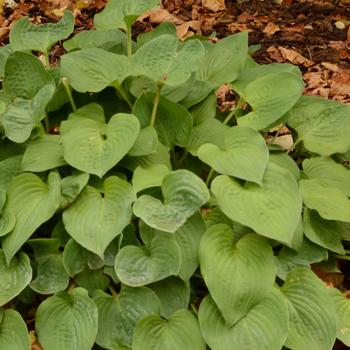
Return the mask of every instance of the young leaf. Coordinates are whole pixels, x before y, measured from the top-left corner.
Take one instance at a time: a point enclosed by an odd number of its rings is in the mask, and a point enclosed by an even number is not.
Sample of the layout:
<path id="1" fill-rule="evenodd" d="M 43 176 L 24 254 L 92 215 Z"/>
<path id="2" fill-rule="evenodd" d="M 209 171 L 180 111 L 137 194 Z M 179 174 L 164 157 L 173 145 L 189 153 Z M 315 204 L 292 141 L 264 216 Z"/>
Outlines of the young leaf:
<path id="1" fill-rule="evenodd" d="M 288 331 L 288 309 L 285 300 L 279 291 L 272 289 L 268 296 L 248 312 L 246 316 L 241 319 L 231 327 L 227 325 L 219 310 L 212 299 L 209 295 L 202 301 L 199 311 L 199 321 L 202 333 L 205 340 L 212 350 L 247 349 L 272 350 L 280 350 L 286 339 Z"/>
<path id="2" fill-rule="evenodd" d="M 1 275 L 0 286 L 0 306 L 5 305 L 21 292 L 30 282 L 32 278 L 32 269 L 30 264 L 30 260 L 27 255 L 21 252 L 18 256 L 13 258 L 11 262 L 7 265 L 4 252 L 0 249 L 0 271 Z"/>
<path id="3" fill-rule="evenodd" d="M 10 36 L 10 40 L 11 48 L 15 51 L 23 51 L 32 50 L 46 52 L 57 42 L 66 38 L 73 32 L 74 26 L 74 15 L 69 11 L 65 11 L 64 15 L 60 21 L 56 23 L 51 23 L 35 25 L 30 22 L 29 17 L 23 17 L 15 22 L 11 29 Z"/>
<path id="4" fill-rule="evenodd" d="M 36 314 L 36 331 L 40 343 L 44 349 L 57 350 L 67 349 L 74 350 L 90 350 L 94 343 L 98 329 L 98 311 L 94 302 L 87 294 L 86 290 L 78 287 L 67 292 L 61 292 L 45 300 L 40 304 Z"/>
<path id="5" fill-rule="evenodd" d="M 200 67 L 197 73 L 197 77 L 202 80 L 208 80 L 216 87 L 217 87 L 225 83 L 229 83 L 235 80 L 240 72 L 243 68 L 248 54 L 248 32 L 242 32 L 228 37 L 221 40 L 216 44 L 209 47 L 205 53 L 204 58 L 200 64 Z"/>
<path id="6" fill-rule="evenodd" d="M 143 236 L 146 246 L 142 247 L 132 246 L 131 245 L 123 247 L 116 256 L 115 265 L 115 271 L 121 282 L 129 286 L 134 287 L 142 286 L 159 281 L 169 276 L 178 275 L 181 264 L 181 251 L 173 235 L 166 234 L 168 235 L 154 235 L 147 243 Z"/>
<path id="7" fill-rule="evenodd" d="M 61 138 L 63 146 L 64 159 L 72 166 L 77 169 L 101 177 L 121 160 L 132 147 L 139 133 L 140 128 L 139 123 L 136 117 L 130 114 L 118 113 L 111 118 L 108 124 L 102 124 L 89 118 L 72 118 L 61 123 Z"/>
<path id="8" fill-rule="evenodd" d="M 334 187 L 329 187 L 323 183 L 321 179 L 314 179 L 310 180 L 300 180 L 300 186 L 303 198 L 303 201 L 308 208 L 316 210 L 323 219 L 330 220 L 335 220 L 347 222 L 350 222 L 350 200 L 342 191 Z"/>
<path id="9" fill-rule="evenodd" d="M 251 228 L 258 233 L 266 237 L 274 239 L 290 244 L 292 240 L 294 232 L 298 224 L 301 212 L 302 204 L 300 191 L 294 176 L 288 171 L 271 162 L 267 166 L 262 186 L 252 183 L 246 183 L 242 186 L 239 182 L 227 176 L 222 175 L 215 178 L 212 183 L 211 187 L 212 191 L 215 196 L 222 211 L 231 219 Z"/>
<path id="10" fill-rule="evenodd" d="M 39 226 L 51 218 L 58 208 L 60 199 L 59 177 L 57 173 L 51 172 L 48 177 L 47 183 L 45 183 L 36 175 L 29 173 L 25 173 L 17 176 L 11 183 L 8 190 L 7 202 L 4 210 L 14 214 L 16 219 L 16 224 L 13 230 L 2 240 L 2 246 L 8 263 L 26 241 L 35 231 Z"/>
<path id="11" fill-rule="evenodd" d="M 193 173 L 187 170 L 178 170 L 170 173 L 164 177 L 162 185 L 162 191 L 164 199 L 163 203 L 159 200 L 148 195 L 143 195 L 137 199 L 133 207 L 134 214 L 146 222 L 146 224 L 156 229 L 168 232 L 174 232 L 186 222 L 187 218 L 194 214 L 199 208 L 209 200 L 209 192 L 203 181 Z"/>
<path id="12" fill-rule="evenodd" d="M 113 296 L 100 291 L 96 292 L 93 298 L 97 306 L 99 314 L 99 325 L 96 343 L 103 348 L 111 349 L 118 348 L 118 346 L 131 346 L 133 333 L 137 322 L 149 315 L 155 314 L 159 314 L 159 302 L 155 294 L 149 289 L 145 287 L 137 288 L 131 288 L 123 286 L 119 295 Z"/>
<path id="13" fill-rule="evenodd" d="M 27 326 L 21 316 L 17 311 L 9 309 L 0 309 L 0 349 L 26 350 L 30 348 L 30 340 L 28 334 Z"/>
<path id="14" fill-rule="evenodd" d="M 337 319 L 333 302 L 324 285 L 312 271 L 306 268 L 297 268 L 289 273 L 286 281 L 281 290 L 288 300 L 288 304 L 290 323 L 287 340 L 285 344 L 288 348 L 299 350 L 308 350 L 313 349 L 330 350 L 334 343 L 336 335 L 336 325 Z"/>
<path id="15" fill-rule="evenodd" d="M 310 151 L 325 156 L 337 153 L 346 153 L 350 148 L 350 139 L 348 136 L 350 132 L 350 118 L 348 117 L 350 108 L 348 105 L 336 103 L 335 101 L 329 101 L 319 97 L 311 96 L 303 96 L 294 107 L 290 110 L 286 116 L 288 125 L 297 131 L 298 137 L 297 141 L 303 141 L 305 148 Z"/>
<path id="16" fill-rule="evenodd" d="M 187 310 L 179 310 L 166 320 L 162 319 L 160 316 L 154 315 L 149 316 L 140 321 L 135 328 L 132 346 L 132 350 L 150 350 L 154 349 L 171 350 L 182 350 L 186 349 L 197 350 L 205 350 L 206 346 L 201 334 L 197 320 L 191 312 Z"/>
<path id="17" fill-rule="evenodd" d="M 197 151 L 199 159 L 221 174 L 235 177 L 254 182 L 260 185 L 262 184 L 263 178 L 269 159 L 269 153 L 264 139 L 260 133 L 250 128 L 237 126 L 230 129 L 221 136 L 224 137 L 224 147 L 220 148 L 214 144 L 208 143 L 201 146 Z"/>
<path id="18" fill-rule="evenodd" d="M 128 74 L 128 62 L 125 56 L 112 53 L 100 48 L 88 48 L 72 52 L 62 56 L 61 61 L 61 76 L 66 77 L 74 89 L 79 92 L 99 92 L 115 81 L 121 84 Z"/>
<path id="19" fill-rule="evenodd" d="M 63 213 L 63 220 L 66 230 L 75 241 L 87 249 L 103 258 L 103 253 L 111 241 L 122 232 L 122 231 L 129 223 L 132 215 L 131 204 L 135 199 L 135 195 L 131 185 L 115 176 L 110 176 L 104 182 L 102 191 L 90 186 L 87 186 L 76 201 L 68 208 Z"/>
<path id="20" fill-rule="evenodd" d="M 56 168 L 63 165 L 67 165 L 63 158 L 63 150 L 62 146 L 59 142 L 59 135 L 43 135 L 38 138 L 28 145 L 23 156 L 22 163 L 22 170 L 25 171 L 36 172 L 40 172 Z"/>
<path id="21" fill-rule="evenodd" d="M 220 310 L 222 315 L 226 321 L 228 327 L 232 326 L 242 318 L 248 314 L 252 309 L 266 298 L 273 288 L 276 272 L 276 267 L 272 249 L 265 239 L 254 234 L 248 234 L 235 243 L 231 227 L 221 224 L 213 226 L 205 232 L 200 244 L 199 256 L 201 271 L 211 296 Z"/>
<path id="22" fill-rule="evenodd" d="M 14 52 L 7 59 L 5 67 L 5 76 L 3 82 L 4 90 L 9 96 L 18 97 L 26 99 L 32 99 L 38 92 L 42 88 L 46 85 L 51 84 L 53 80 L 52 76 L 47 72 L 39 59 L 31 54 L 23 52 Z"/>
<path id="23" fill-rule="evenodd" d="M 133 75 L 142 75 L 147 77 L 156 82 L 161 82 L 173 86 L 179 85 L 186 82 L 190 77 L 192 72 L 198 69 L 198 65 L 204 55 L 204 50 L 203 46 L 199 40 L 193 40 L 187 41 L 178 52 L 179 40 L 172 35 L 166 34 L 155 38 L 140 48 L 132 57 Z"/>
<path id="24" fill-rule="evenodd" d="M 135 16 L 137 17 L 148 10 L 158 5 L 159 1 L 157 0 L 110 0 L 105 8 L 102 12 L 95 15 L 94 20 L 94 26 L 99 30 L 107 30 L 114 29 L 118 28 L 126 30 L 127 26 L 125 21 L 125 17 L 130 16 Z"/>

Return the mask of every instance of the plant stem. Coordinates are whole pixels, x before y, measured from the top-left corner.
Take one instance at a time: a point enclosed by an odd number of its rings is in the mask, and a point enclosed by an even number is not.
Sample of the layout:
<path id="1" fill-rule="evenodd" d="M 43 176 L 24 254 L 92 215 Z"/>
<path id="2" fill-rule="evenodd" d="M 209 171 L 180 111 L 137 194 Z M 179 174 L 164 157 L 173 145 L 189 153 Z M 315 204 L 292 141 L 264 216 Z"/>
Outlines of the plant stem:
<path id="1" fill-rule="evenodd" d="M 50 66 L 50 62 L 49 51 L 45 51 L 44 53 L 45 59 L 45 65 L 48 69 Z"/>
<path id="2" fill-rule="evenodd" d="M 225 123 L 225 125 L 231 120 L 234 115 L 235 117 L 236 109 L 235 107 L 234 110 L 233 108 L 223 122 L 224 125 Z"/>
<path id="3" fill-rule="evenodd" d="M 205 182 L 206 185 L 209 186 L 210 181 L 212 177 L 214 174 L 214 170 L 215 169 L 211 168 Z"/>
<path id="4" fill-rule="evenodd" d="M 334 257 L 341 260 L 345 260 L 350 261 L 350 256 L 338 254 L 334 254 Z"/>
<path id="5" fill-rule="evenodd" d="M 65 77 L 63 77 L 62 80 L 62 82 L 64 86 L 72 107 L 73 111 L 75 111 L 77 110 L 75 102 L 73 98 L 73 97 L 70 85 L 69 86 L 68 79 Z"/>
<path id="6" fill-rule="evenodd" d="M 114 288 L 110 285 L 108 288 L 110 291 L 113 297 L 117 297 L 118 295 L 118 294 Z"/>
<path id="7" fill-rule="evenodd" d="M 152 111 L 151 118 L 150 126 L 154 126 L 156 119 L 157 112 L 160 99 L 161 90 L 163 85 L 160 81 L 157 85 L 157 89 L 156 94 L 153 101 L 153 107 Z"/>
<path id="8" fill-rule="evenodd" d="M 126 35 L 127 33 L 127 56 L 130 58 L 132 55 L 132 31 L 131 27 L 127 26 Z"/>
<path id="9" fill-rule="evenodd" d="M 49 133 L 50 126 L 49 125 L 49 119 L 47 114 L 45 114 L 45 120 L 44 118 L 45 126 L 46 133 Z"/>
<path id="10" fill-rule="evenodd" d="M 111 85 L 117 90 L 122 97 L 127 103 L 132 110 L 133 106 L 133 105 L 127 92 L 123 87 L 118 81 L 114 81 Z"/>
<path id="11" fill-rule="evenodd" d="M 179 160 L 176 165 L 176 168 L 179 168 L 182 164 L 188 155 L 189 154 L 188 150 L 185 150 L 183 154 Z"/>
<path id="12" fill-rule="evenodd" d="M 286 154 L 288 154 L 295 149 L 296 145 L 297 145 L 303 140 L 301 139 L 297 139 L 296 142 L 293 143 L 291 147 L 287 150 Z"/>

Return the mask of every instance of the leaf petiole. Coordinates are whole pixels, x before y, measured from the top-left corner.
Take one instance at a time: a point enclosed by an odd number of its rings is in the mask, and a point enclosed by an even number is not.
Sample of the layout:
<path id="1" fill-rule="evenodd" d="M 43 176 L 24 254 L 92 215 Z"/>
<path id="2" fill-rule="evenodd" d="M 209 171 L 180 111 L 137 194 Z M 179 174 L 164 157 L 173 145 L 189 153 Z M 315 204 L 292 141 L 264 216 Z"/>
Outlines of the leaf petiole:
<path id="1" fill-rule="evenodd" d="M 159 104 L 161 91 L 163 84 L 162 82 L 159 82 L 158 81 L 156 94 L 153 101 L 153 107 L 152 111 L 151 118 L 150 126 L 154 126 L 156 119 L 157 112 Z"/>
<path id="2" fill-rule="evenodd" d="M 65 88 L 67 94 L 70 101 L 71 106 L 74 112 L 75 111 L 77 110 L 75 102 L 73 98 L 72 91 L 70 86 L 66 77 L 63 77 L 62 80 L 62 82 Z"/>

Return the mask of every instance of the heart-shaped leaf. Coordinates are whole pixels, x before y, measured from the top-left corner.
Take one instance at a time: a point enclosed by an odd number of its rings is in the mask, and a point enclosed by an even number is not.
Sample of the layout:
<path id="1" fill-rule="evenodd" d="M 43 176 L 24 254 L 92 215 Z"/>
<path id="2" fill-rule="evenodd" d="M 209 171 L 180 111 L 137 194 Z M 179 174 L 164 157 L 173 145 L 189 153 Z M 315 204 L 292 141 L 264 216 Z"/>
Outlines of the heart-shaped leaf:
<path id="1" fill-rule="evenodd" d="M 240 72 L 244 67 L 248 53 L 248 39 L 247 32 L 243 32 L 227 37 L 221 40 L 216 44 L 208 48 L 203 60 L 197 73 L 197 77 L 202 80 L 208 80 L 215 86 L 219 86 L 225 83 L 229 83 L 235 80 Z"/>
<path id="2" fill-rule="evenodd" d="M 125 17 L 130 16 L 138 16 L 150 9 L 158 5 L 159 1 L 157 0 L 110 0 L 102 12 L 95 15 L 94 20 L 94 25 L 97 29 L 102 30 L 107 30 L 114 29 L 118 28 L 126 30 L 127 26 L 125 21 Z"/>
<path id="3" fill-rule="evenodd" d="M 297 131 L 298 137 L 297 142 L 303 141 L 305 148 L 310 151 L 326 156 L 336 153 L 346 153 L 350 148 L 350 139 L 348 136 L 350 132 L 350 123 L 349 112 L 350 108 L 347 104 L 342 104 L 322 98 L 313 96 L 303 96 L 293 108 L 288 113 L 286 117 L 288 125 Z"/>
<path id="4" fill-rule="evenodd" d="M 28 334 L 27 326 L 21 316 L 17 311 L 9 309 L 4 310 L 0 309 L 0 349 L 26 350 L 30 348 L 30 340 Z M 15 334 L 13 333 L 15 329 Z"/>
<path id="5" fill-rule="evenodd" d="M 230 218 L 246 226 L 250 227 L 256 232 L 266 237 L 275 239 L 290 244 L 295 230 L 298 224 L 301 212 L 302 203 L 300 191 L 297 183 L 293 175 L 288 171 L 271 162 L 270 161 L 265 172 L 262 186 L 252 183 L 246 183 L 242 185 L 237 181 L 227 176 L 222 175 L 215 178 L 212 183 L 211 189 L 215 196 L 222 211 Z"/>
<path id="6" fill-rule="evenodd" d="M 117 81 L 120 83 L 125 79 L 128 73 L 128 61 L 125 56 L 112 53 L 100 48 L 89 48 L 72 52 L 61 57 L 61 76 L 67 78 L 69 82 L 76 91 L 83 92 L 98 92 L 109 86 L 112 82 Z"/>
<path id="7" fill-rule="evenodd" d="M 164 178 L 170 171 L 165 165 L 161 164 L 156 164 L 148 167 L 144 167 L 140 166 L 135 169 L 132 180 L 133 186 L 136 193 L 148 188 L 153 187 L 160 187 L 162 183 Z"/>
<path id="8" fill-rule="evenodd" d="M 328 157 L 312 157 L 314 158 L 307 159 L 303 161 L 303 169 L 306 175 L 311 179 L 319 179 L 325 185 L 331 187 L 337 188 L 341 191 L 347 196 L 350 196 L 350 171 L 340 164 L 336 163 L 332 158 Z"/>
<path id="9" fill-rule="evenodd" d="M 88 183 L 89 178 L 89 174 L 77 172 L 70 176 L 63 178 L 60 183 L 61 189 L 61 197 L 60 208 L 65 208 L 69 206 L 78 196 Z"/>
<path id="10" fill-rule="evenodd" d="M 316 211 L 305 208 L 303 216 L 304 228 L 304 232 L 306 237 L 313 242 L 334 252 L 341 254 L 345 254 L 344 248 L 341 241 L 342 239 L 342 231 L 346 230 L 346 229 L 341 222 L 324 220 L 320 217 Z"/>
<path id="11" fill-rule="evenodd" d="M 23 51 L 32 50 L 46 52 L 57 42 L 68 37 L 73 32 L 74 26 L 74 15 L 69 11 L 65 11 L 64 15 L 58 23 L 50 23 L 35 25 L 30 22 L 29 17 L 23 17 L 15 22 L 11 29 L 10 36 L 10 40 L 11 48 L 16 51 Z"/>
<path id="12" fill-rule="evenodd" d="M 290 323 L 287 341 L 285 345 L 289 348 L 297 350 L 307 350 L 314 349 L 327 350 L 331 349 L 334 343 L 336 335 L 336 325 L 337 319 L 332 298 L 329 295 L 325 286 L 315 275 L 310 269 L 300 267 L 290 272 L 284 285 L 281 290 L 288 300 L 289 315 Z"/>
<path id="13" fill-rule="evenodd" d="M 103 188 L 101 191 L 91 186 L 87 186 L 76 201 L 63 212 L 63 220 L 66 230 L 74 240 L 87 249 L 103 258 L 103 253 L 111 241 L 122 232 L 122 231 L 129 223 L 132 215 L 131 204 L 135 199 L 135 195 L 131 185 L 115 176 L 107 178 L 103 184 Z"/>
<path id="14" fill-rule="evenodd" d="M 154 283 L 149 286 L 156 294 L 160 302 L 160 308 L 162 317 L 168 318 L 174 313 L 178 310 L 183 309 L 187 309 L 189 304 L 190 296 L 190 289 L 189 285 L 177 277 L 170 277 L 161 281 Z"/>
<path id="15" fill-rule="evenodd" d="M 55 135 L 42 135 L 37 139 L 33 142 L 28 145 L 23 156 L 22 163 L 22 171 L 40 172 L 52 169 L 66 164 L 63 158 L 63 150 L 62 146 L 59 142 L 59 136 Z"/>
<path id="16" fill-rule="evenodd" d="M 135 143 L 131 149 L 128 153 L 128 155 L 132 157 L 143 156 L 155 153 L 157 149 L 158 143 L 158 136 L 157 132 L 155 128 L 151 126 L 147 126 L 143 128 L 142 128 L 135 142 Z"/>
<path id="17" fill-rule="evenodd" d="M 248 103 L 252 110 L 242 117 L 238 119 L 238 125 L 250 127 L 257 130 L 265 129 L 276 122 L 280 118 L 298 101 L 304 88 L 304 84 L 302 80 L 300 72 L 293 66 L 285 64 L 272 64 L 267 66 L 262 65 L 244 71 L 233 84 L 234 89 L 244 101 Z"/>
<path id="18" fill-rule="evenodd" d="M 129 286 L 134 287 L 142 286 L 159 281 L 169 276 L 179 274 L 181 263 L 181 251 L 173 235 L 153 235 L 145 238 L 142 232 L 142 236 L 145 246 L 140 247 L 128 245 L 122 248 L 117 254 L 115 262 L 115 271 L 121 282 Z"/>
<path id="19" fill-rule="evenodd" d="M 64 267 L 63 262 L 62 254 L 59 250 L 60 246 L 60 241 L 55 238 L 39 238 L 27 241 L 34 251 L 35 260 L 37 264 L 37 271 L 35 279 L 31 280 L 30 287 L 39 294 L 51 294 L 67 289 L 69 282 L 69 277 Z"/>
<path id="20" fill-rule="evenodd" d="M 2 246 L 8 263 L 26 241 L 35 231 L 39 226 L 51 218 L 59 207 L 60 197 L 59 177 L 57 173 L 51 172 L 48 177 L 47 184 L 42 181 L 38 176 L 30 173 L 25 173 L 17 176 L 11 183 L 8 189 L 8 195 L 6 205 L 3 211 L 11 213 L 16 217 L 16 223 L 14 229 L 2 240 Z"/>
<path id="21" fill-rule="evenodd" d="M 260 133 L 250 128 L 237 126 L 229 129 L 224 135 L 224 147 L 220 148 L 214 144 L 209 143 L 201 146 L 198 150 L 198 157 L 204 162 L 218 172 L 224 175 L 228 175 L 257 183 L 262 185 L 263 176 L 269 160 L 269 153 L 264 139 Z"/>
<path id="22" fill-rule="evenodd" d="M 197 320 L 191 312 L 187 310 L 179 310 L 166 320 L 156 315 L 152 315 L 145 318 L 138 323 L 135 329 L 132 346 L 132 350 L 150 350 L 154 349 L 171 350 L 182 350 L 186 349 L 197 350 L 205 350 L 206 346 L 202 337 Z"/>
<path id="23" fill-rule="evenodd" d="M 87 294 L 86 290 L 78 287 L 67 292 L 61 292 L 45 300 L 40 304 L 36 314 L 36 331 L 40 343 L 44 349 L 57 350 L 67 349 L 74 350 L 91 350 L 97 334 L 98 328 L 98 311 L 94 302 Z"/>
<path id="24" fill-rule="evenodd" d="M 61 138 L 63 146 L 64 158 L 70 165 L 82 171 L 101 177 L 124 157 L 133 145 L 138 135 L 140 128 L 139 122 L 136 117 L 130 114 L 119 113 L 113 116 L 110 120 L 108 124 L 103 124 L 88 118 L 73 118 L 61 123 Z"/>
<path id="25" fill-rule="evenodd" d="M 350 200 L 342 191 L 337 188 L 328 186 L 320 179 L 314 179 L 310 180 L 300 180 L 300 186 L 302 193 L 304 203 L 308 208 L 316 210 L 323 219 L 330 220 L 337 220 L 339 221 L 350 222 Z"/>
<path id="26" fill-rule="evenodd" d="M 248 234 L 235 243 L 231 227 L 222 224 L 218 224 L 209 228 L 204 235 L 200 243 L 199 256 L 201 271 L 211 296 L 220 310 L 228 326 L 232 326 L 246 315 L 272 291 L 276 273 L 276 267 L 272 249 L 265 239 L 254 234 Z"/>
<path id="27" fill-rule="evenodd" d="M 219 310 L 210 296 L 207 296 L 201 303 L 199 311 L 199 320 L 202 333 L 205 340 L 212 350 L 247 349 L 272 350 L 280 350 L 285 342 L 288 331 L 288 310 L 285 299 L 278 290 L 272 289 L 268 296 L 247 313 L 248 314 L 231 327 L 227 325 Z"/>
<path id="28" fill-rule="evenodd" d="M 344 296 L 338 289 L 334 288 L 329 288 L 329 293 L 335 303 L 337 315 L 338 315 L 337 334 L 337 338 L 343 342 L 346 346 L 350 346 L 350 303 L 349 299 Z"/>
<path id="29" fill-rule="evenodd" d="M 38 92 L 41 88 L 53 82 L 53 78 L 45 69 L 41 61 L 36 57 L 31 54 L 23 52 L 14 52 L 7 59 L 5 67 L 5 76 L 3 81 L 4 87 L 4 91 L 9 95 L 15 97 L 20 97 L 26 99 L 32 99 Z"/>
<path id="30" fill-rule="evenodd" d="M 0 249 L 0 271 L 1 275 L 0 286 L 0 306 L 7 304 L 11 300 L 21 292 L 30 282 L 32 278 L 32 270 L 29 259 L 27 255 L 21 252 L 18 256 L 13 258 L 9 265 L 6 263 L 4 252 Z"/>
<path id="31" fill-rule="evenodd" d="M 142 75 L 147 77 L 156 82 L 161 82 L 168 85 L 175 86 L 186 82 L 190 77 L 192 72 L 198 69 L 198 65 L 204 54 L 204 50 L 203 46 L 199 40 L 193 40 L 187 41 L 182 45 L 180 50 L 178 50 L 179 42 L 177 38 L 172 35 L 165 34 L 155 38 L 144 45 L 132 56 L 133 72 L 133 76 Z"/>
<path id="32" fill-rule="evenodd" d="M 149 315 L 155 314 L 159 314 L 159 302 L 155 294 L 150 289 L 145 287 L 137 288 L 131 288 L 123 286 L 119 295 L 112 296 L 100 291 L 96 292 L 94 296 L 94 300 L 97 306 L 99 314 L 99 327 L 96 342 L 99 346 L 109 349 L 115 349 L 118 345 L 131 347 L 133 333 L 137 322 Z"/>
<path id="33" fill-rule="evenodd" d="M 203 181 L 193 173 L 187 170 L 179 170 L 171 172 L 163 178 L 162 191 L 164 200 L 163 203 L 159 200 L 148 195 L 143 195 L 137 199 L 133 206 L 134 214 L 146 222 L 146 224 L 156 229 L 168 232 L 174 232 L 186 222 L 187 218 L 194 214 L 199 208 L 209 200 L 209 193 L 207 188 Z"/>

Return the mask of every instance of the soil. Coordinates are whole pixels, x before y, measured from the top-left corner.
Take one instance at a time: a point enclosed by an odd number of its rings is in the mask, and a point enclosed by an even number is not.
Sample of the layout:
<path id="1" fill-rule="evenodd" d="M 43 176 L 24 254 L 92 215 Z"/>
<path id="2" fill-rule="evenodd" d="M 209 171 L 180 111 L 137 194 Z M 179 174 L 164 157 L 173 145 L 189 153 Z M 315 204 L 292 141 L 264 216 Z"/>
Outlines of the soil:
<path id="1" fill-rule="evenodd" d="M 240 31 L 249 31 L 249 45 L 259 45 L 259 49 L 253 56 L 258 63 L 289 62 L 298 65 L 302 71 L 305 84 L 305 94 L 313 94 L 346 103 L 350 103 L 350 0 L 331 1 L 293 0 L 280 0 L 282 3 L 276 3 L 271 0 L 252 0 L 241 2 L 230 0 L 164 0 L 162 6 L 141 16 L 133 28 L 135 36 L 141 32 L 150 30 L 166 20 L 176 24 L 179 37 L 185 39 L 194 35 L 210 36 L 215 40 Z M 75 1 L 63 0 L 0 0 L 4 7 L 0 15 L 0 46 L 8 43 L 8 36 L 12 23 L 23 16 L 30 16 L 34 23 L 45 23 L 59 20 L 66 8 L 72 10 L 76 18 L 75 31 L 93 28 L 93 16 L 105 6 L 105 0 L 79 0 Z M 316 273 L 330 285 L 339 288 L 349 295 L 350 285 L 350 263 L 339 261 L 339 267 L 342 273 L 325 273 L 315 268 Z M 64 51 L 61 45 L 56 45 L 51 52 L 50 57 L 53 65 Z M 218 101 L 223 107 L 229 98 L 230 91 L 224 89 Z M 333 348 L 337 350 L 349 349 L 339 342 Z"/>

